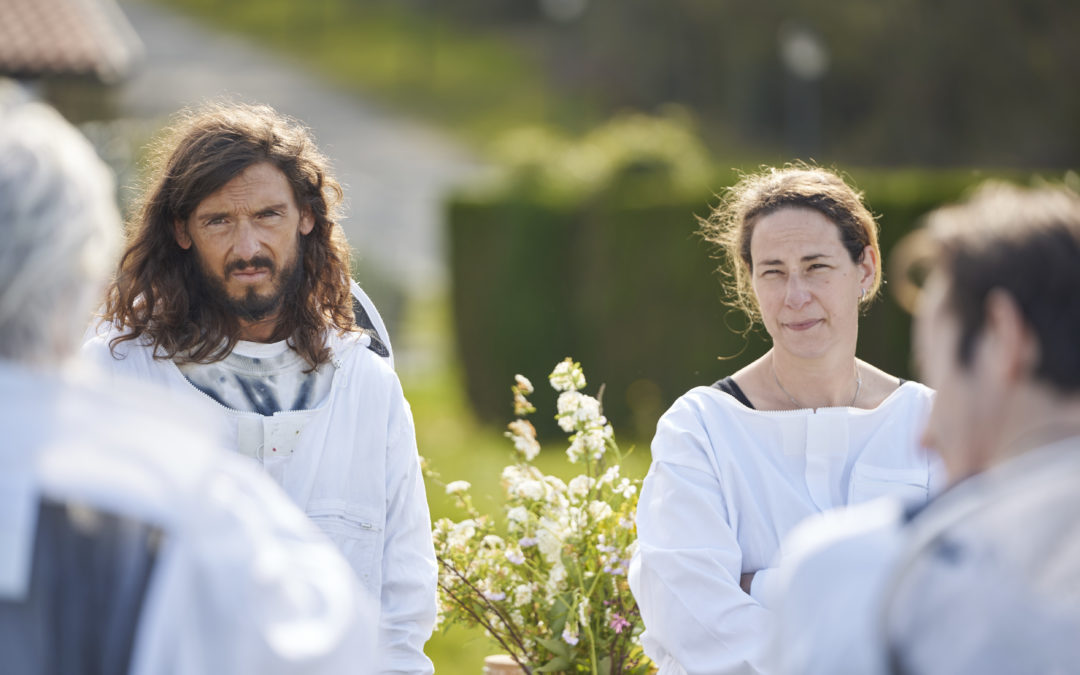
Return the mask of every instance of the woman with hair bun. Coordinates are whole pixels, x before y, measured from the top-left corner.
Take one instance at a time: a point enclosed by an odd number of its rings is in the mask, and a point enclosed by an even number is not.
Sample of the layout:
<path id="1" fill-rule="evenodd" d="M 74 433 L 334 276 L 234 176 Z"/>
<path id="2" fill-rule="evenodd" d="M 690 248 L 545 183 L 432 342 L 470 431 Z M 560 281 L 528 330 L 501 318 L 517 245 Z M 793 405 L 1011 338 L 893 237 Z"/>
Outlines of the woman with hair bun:
<path id="1" fill-rule="evenodd" d="M 770 599 L 784 536 L 803 519 L 830 509 L 893 494 L 910 503 L 924 503 L 942 479 L 940 468 L 918 441 L 932 398 L 932 390 L 889 374 L 856 357 L 859 312 L 874 300 L 881 286 L 881 260 L 875 220 L 858 193 L 833 171 L 801 164 L 769 169 L 741 178 L 702 225 L 704 237 L 724 251 L 731 303 L 765 328 L 773 345 L 762 357 L 711 387 L 698 387 L 679 398 L 660 420 L 652 445 L 652 464 L 638 504 L 639 549 L 629 578 L 645 622 L 644 648 L 663 673 L 766 673 L 771 633 Z"/>

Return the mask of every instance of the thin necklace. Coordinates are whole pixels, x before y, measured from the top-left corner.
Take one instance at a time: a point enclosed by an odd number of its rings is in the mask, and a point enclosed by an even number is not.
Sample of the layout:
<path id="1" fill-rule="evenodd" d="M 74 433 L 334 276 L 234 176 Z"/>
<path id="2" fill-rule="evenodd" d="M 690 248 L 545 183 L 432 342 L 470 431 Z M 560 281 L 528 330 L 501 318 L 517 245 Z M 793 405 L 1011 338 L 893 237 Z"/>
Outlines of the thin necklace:
<path id="1" fill-rule="evenodd" d="M 780 389 L 798 409 L 804 409 L 808 408 L 797 401 L 783 386 L 779 380 L 775 370 L 775 363 L 770 360 L 771 369 L 775 382 Z M 855 374 L 856 388 L 855 393 L 848 407 L 853 407 L 856 401 L 861 388 L 861 379 L 856 362 L 855 369 Z"/>

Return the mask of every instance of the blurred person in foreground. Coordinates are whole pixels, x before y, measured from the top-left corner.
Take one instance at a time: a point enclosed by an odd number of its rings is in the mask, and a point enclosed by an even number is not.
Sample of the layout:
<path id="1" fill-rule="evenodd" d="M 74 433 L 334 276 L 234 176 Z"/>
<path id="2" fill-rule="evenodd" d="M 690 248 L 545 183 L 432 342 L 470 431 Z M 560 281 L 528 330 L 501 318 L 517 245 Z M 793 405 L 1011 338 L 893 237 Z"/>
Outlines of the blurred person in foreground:
<path id="1" fill-rule="evenodd" d="M 83 350 L 110 371 L 160 385 L 201 410 L 183 421 L 209 430 L 222 445 L 260 463 L 310 518 L 340 547 L 362 584 L 380 601 L 378 645 L 384 671 L 422 673 L 434 670 L 422 647 L 432 633 L 436 611 L 436 568 L 428 510 L 411 414 L 381 335 L 371 329 L 350 274 L 348 245 L 337 221 L 342 192 L 306 127 L 266 106 L 215 104 L 182 113 L 161 145 L 114 281 L 108 289 L 102 327 Z"/>
<path id="2" fill-rule="evenodd" d="M 179 420 L 180 406 L 149 390 L 117 391 L 71 360 L 100 293 L 120 229 L 111 176 L 88 142 L 49 107 L 27 103 L 0 106 L 0 424 L 5 430 L 0 459 L 0 670 L 12 673 L 185 673 L 350 673 L 373 656 L 374 604 L 364 613 L 360 589 L 343 557 L 268 478 L 243 459 L 223 451 Z"/>
<path id="3" fill-rule="evenodd" d="M 804 517 L 891 493 L 921 505 L 936 488 L 943 472 L 918 441 L 933 393 L 918 383 L 906 382 L 856 358 L 860 310 L 872 302 L 882 282 L 877 224 L 857 192 L 831 170 L 796 164 L 743 177 L 729 192 L 703 228 L 707 239 L 723 248 L 733 277 L 735 305 L 763 324 L 773 344 L 767 354 L 711 387 L 697 387 L 678 399 L 660 420 L 652 444 L 652 463 L 641 494 L 637 519 L 639 550 L 631 565 L 630 582 L 645 623 L 643 647 L 664 673 L 766 673 L 773 617 L 769 607 L 776 585 L 775 565 L 783 555 L 781 541 Z"/>
<path id="4" fill-rule="evenodd" d="M 968 202 L 934 211 L 920 237 L 931 271 L 920 297 L 914 330 L 919 370 L 938 390 L 924 439 L 943 456 L 952 485 L 924 509 L 905 509 L 886 500 L 803 524 L 793 535 L 779 611 L 781 618 L 777 647 L 785 673 L 939 673 L 943 674 L 1068 673 L 1080 668 L 1080 432 L 1080 196 L 1064 188 L 1023 189 L 1002 184 L 986 184 Z"/>

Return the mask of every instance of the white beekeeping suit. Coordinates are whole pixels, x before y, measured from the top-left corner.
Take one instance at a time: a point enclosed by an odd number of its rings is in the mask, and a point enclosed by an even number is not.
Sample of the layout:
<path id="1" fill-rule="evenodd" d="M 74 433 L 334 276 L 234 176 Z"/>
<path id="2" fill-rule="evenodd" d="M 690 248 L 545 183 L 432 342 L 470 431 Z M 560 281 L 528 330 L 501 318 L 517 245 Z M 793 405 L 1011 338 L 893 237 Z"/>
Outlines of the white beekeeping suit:
<path id="1" fill-rule="evenodd" d="M 0 658 L 4 672 L 194 674 L 217 673 L 363 673 L 374 661 L 375 601 L 367 599 L 340 553 L 251 461 L 220 450 L 201 434 L 182 425 L 182 406 L 159 390 L 105 380 L 90 370 L 76 375 L 70 360 L 99 292 L 119 225 L 110 176 L 87 142 L 52 110 L 38 103 L 4 107 L 0 101 L 0 341 L 0 609 Z"/>

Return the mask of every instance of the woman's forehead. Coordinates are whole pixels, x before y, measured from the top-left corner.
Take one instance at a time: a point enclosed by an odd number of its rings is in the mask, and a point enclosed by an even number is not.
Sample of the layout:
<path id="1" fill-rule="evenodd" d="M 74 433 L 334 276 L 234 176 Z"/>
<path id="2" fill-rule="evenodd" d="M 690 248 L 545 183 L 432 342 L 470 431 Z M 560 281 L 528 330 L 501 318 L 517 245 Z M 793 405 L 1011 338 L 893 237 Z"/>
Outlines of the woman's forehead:
<path id="1" fill-rule="evenodd" d="M 774 256 L 784 260 L 837 255 L 844 252 L 838 228 L 832 221 L 816 210 L 804 208 L 785 208 L 759 218 L 753 229 L 750 245 L 751 255 L 756 260 L 772 259 Z"/>

